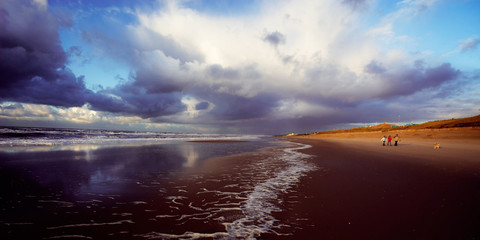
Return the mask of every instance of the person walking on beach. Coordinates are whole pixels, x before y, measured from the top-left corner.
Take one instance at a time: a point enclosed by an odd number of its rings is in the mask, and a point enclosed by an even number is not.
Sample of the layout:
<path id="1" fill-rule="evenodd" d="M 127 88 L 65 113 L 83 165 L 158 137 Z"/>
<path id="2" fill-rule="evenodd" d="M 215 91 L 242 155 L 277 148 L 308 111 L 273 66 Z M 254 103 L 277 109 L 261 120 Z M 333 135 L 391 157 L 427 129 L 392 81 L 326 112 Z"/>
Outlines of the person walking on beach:
<path id="1" fill-rule="evenodd" d="M 385 143 L 387 139 L 386 136 L 382 136 L 384 137 L 380 140 L 383 142 L 383 146 L 385 146 Z"/>
<path id="2" fill-rule="evenodd" d="M 387 144 L 388 146 L 392 146 L 391 142 L 392 140 L 392 138 L 390 134 L 387 139 L 388 140 Z"/>
<path id="3" fill-rule="evenodd" d="M 397 133 L 396 136 L 394 138 L 395 144 L 394 144 L 396 147 L 399 140 L 399 137 Z"/>

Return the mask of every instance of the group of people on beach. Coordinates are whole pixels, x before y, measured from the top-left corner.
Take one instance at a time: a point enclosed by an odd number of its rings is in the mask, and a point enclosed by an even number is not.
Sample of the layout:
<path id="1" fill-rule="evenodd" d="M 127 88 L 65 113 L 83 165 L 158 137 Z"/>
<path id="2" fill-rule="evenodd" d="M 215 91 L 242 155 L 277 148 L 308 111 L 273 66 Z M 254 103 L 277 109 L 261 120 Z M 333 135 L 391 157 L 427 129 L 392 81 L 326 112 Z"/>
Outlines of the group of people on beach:
<path id="1" fill-rule="evenodd" d="M 390 134 L 387 138 L 387 136 L 382 136 L 384 137 L 380 140 L 383 142 L 383 146 L 392 146 L 392 139 L 395 142 L 394 145 L 394 146 L 398 146 L 398 142 L 400 138 L 399 137 L 397 133 L 393 138 L 392 137 Z"/>

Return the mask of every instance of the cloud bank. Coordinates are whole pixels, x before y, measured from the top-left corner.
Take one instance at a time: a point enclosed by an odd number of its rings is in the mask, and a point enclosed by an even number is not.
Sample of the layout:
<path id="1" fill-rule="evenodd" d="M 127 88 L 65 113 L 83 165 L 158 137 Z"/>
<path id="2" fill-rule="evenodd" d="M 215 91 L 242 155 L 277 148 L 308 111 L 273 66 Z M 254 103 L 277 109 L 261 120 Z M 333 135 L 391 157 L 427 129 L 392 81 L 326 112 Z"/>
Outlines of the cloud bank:
<path id="1" fill-rule="evenodd" d="M 59 36 L 59 29 L 71 27 L 72 20 L 65 16 L 61 19 L 50 12 L 45 1 L 19 1 L 7 0 L 1 2 L 0 37 L 0 101 L 43 104 L 66 108 L 75 107 L 122 116 L 137 117 L 151 123 L 170 123 L 213 128 L 217 131 L 239 131 L 277 133 L 283 131 L 312 131 L 325 125 L 346 122 L 387 121 L 393 115 L 415 113 L 419 118 L 431 114 L 402 107 L 397 102 L 415 99 L 420 103 L 410 102 L 411 106 L 419 106 L 429 100 L 424 97 L 449 97 L 444 87 L 460 78 L 463 73 L 447 62 L 425 59 L 401 50 L 380 47 L 396 37 L 391 25 L 401 16 L 413 18 L 427 10 L 435 1 L 404 1 L 396 12 L 388 14 L 376 27 L 366 28 L 361 23 L 362 14 L 368 11 L 369 1 L 306 1 L 300 5 L 298 1 L 263 2 L 258 13 L 231 17 L 207 14 L 187 8 L 180 2 L 169 2 L 152 11 L 135 11 L 135 23 L 115 26 L 116 31 L 83 31 L 83 40 L 102 50 L 106 58 L 121 62 L 131 67 L 130 77 L 119 82 L 116 86 L 93 91 L 85 87 L 84 77 L 68 69 L 68 54 L 80 54 L 81 50 L 74 48 L 68 53 L 62 47 Z M 479 43 L 473 40 L 462 44 L 462 51 L 474 49 Z"/>
<path id="2" fill-rule="evenodd" d="M 60 25 L 56 17 L 48 12 L 44 2 L 40 1 L 29 2 L 25 1 L 12 1 L 8 0 L 1 3 L 0 37 L 0 74 L 2 78 L 0 85 L 0 100 L 12 100 L 21 102 L 49 104 L 57 106 L 68 107 L 83 105 L 91 92 L 84 87 L 82 77 L 77 77 L 66 67 L 67 57 L 59 39 L 58 29 Z"/>

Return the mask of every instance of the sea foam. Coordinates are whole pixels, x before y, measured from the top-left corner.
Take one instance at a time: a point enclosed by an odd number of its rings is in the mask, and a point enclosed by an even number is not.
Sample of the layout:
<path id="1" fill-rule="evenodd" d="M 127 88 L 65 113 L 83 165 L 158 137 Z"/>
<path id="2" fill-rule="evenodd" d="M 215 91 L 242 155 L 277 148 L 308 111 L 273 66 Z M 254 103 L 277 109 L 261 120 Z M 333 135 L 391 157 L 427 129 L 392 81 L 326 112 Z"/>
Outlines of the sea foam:
<path id="1" fill-rule="evenodd" d="M 273 217 L 272 213 L 283 211 L 276 203 L 279 194 L 286 193 L 300 181 L 300 178 L 308 172 L 316 169 L 315 165 L 303 161 L 311 156 L 296 151 L 303 149 L 310 148 L 310 145 L 297 144 L 299 145 L 291 148 L 283 149 L 286 154 L 279 156 L 275 156 L 290 165 L 285 169 L 276 174 L 276 176 L 258 184 L 245 202 L 241 207 L 244 217 L 237 220 L 230 224 L 226 224 L 226 229 L 230 237 L 246 239 L 254 239 L 263 233 L 267 233 L 276 225 L 280 225 L 279 221 Z"/>
<path id="2" fill-rule="evenodd" d="M 291 143 L 293 146 L 285 148 L 280 152 L 275 153 L 269 157 L 253 163 L 249 166 L 251 175 L 243 177 L 251 180 L 246 185 L 252 185 L 247 189 L 243 184 L 240 188 L 240 192 L 202 189 L 196 195 L 213 194 L 221 203 L 214 202 L 204 203 L 210 207 L 195 205 L 191 202 L 184 204 L 199 213 L 189 215 L 184 214 L 179 217 L 175 215 L 161 215 L 157 218 L 170 218 L 174 221 L 185 222 L 191 220 L 199 220 L 218 221 L 225 226 L 225 232 L 205 233 L 188 231 L 182 234 L 152 232 L 135 236 L 150 239 L 194 239 L 198 238 L 215 239 L 256 239 L 265 233 L 283 235 L 274 230 L 281 229 L 290 225 L 274 217 L 274 213 L 285 211 L 278 199 L 283 194 L 289 194 L 292 190 L 307 173 L 317 169 L 316 165 L 305 161 L 312 156 L 298 152 L 298 150 L 310 148 L 310 145 Z M 169 196 L 165 198 L 173 205 L 182 204 L 177 200 L 189 200 L 178 196 Z M 219 188 L 228 189 L 238 186 L 229 184 Z M 233 176 L 224 176 L 228 178 L 236 178 Z"/>

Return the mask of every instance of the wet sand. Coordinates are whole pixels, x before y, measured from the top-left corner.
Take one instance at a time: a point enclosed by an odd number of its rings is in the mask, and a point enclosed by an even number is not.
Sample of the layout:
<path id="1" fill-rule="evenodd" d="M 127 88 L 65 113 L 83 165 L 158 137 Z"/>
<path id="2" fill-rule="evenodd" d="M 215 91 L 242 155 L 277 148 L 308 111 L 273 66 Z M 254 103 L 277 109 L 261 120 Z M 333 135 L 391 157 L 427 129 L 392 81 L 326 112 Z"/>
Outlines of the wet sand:
<path id="1" fill-rule="evenodd" d="M 289 144 L 282 147 L 260 148 L 280 145 L 259 141 L 232 143 L 180 143 L 126 146 L 84 148 L 77 146 L 79 150 L 52 150 L 48 149 L 10 152 L 0 152 L 0 187 L 0 236 L 9 239 L 238 239 L 252 239 L 266 232 L 275 231 L 286 235 L 295 231 L 273 218 L 272 213 L 282 211 L 281 194 L 297 195 L 296 187 L 306 172 L 316 169 L 303 161 L 302 155 L 292 150 L 288 152 L 283 150 L 304 146 L 300 144 Z M 290 208 L 283 211 L 290 212 Z"/>
<path id="2" fill-rule="evenodd" d="M 237 143 L 185 143 L 181 142 L 164 144 L 115 146 L 78 145 L 59 150 L 47 148 L 25 148 L 21 151 L 0 151 L 0 235 L 5 239 L 180 239 L 202 236 L 208 238 L 225 236 L 225 222 L 230 222 L 242 217 L 239 207 L 257 182 L 262 182 L 269 177 L 263 170 L 253 163 L 221 161 L 216 157 L 253 151 L 263 146 L 272 145 L 258 141 Z M 266 159 L 259 153 L 255 153 L 259 155 L 255 159 Z"/>
<path id="3" fill-rule="evenodd" d="M 300 216 L 305 220 L 303 226 L 290 236 L 283 237 L 268 235 L 266 239 L 308 239 L 314 236 L 318 239 L 480 239 L 480 131 L 476 129 L 466 129 L 447 130 L 399 132 L 401 139 L 399 146 L 382 146 L 380 138 L 386 133 L 350 134 L 310 136 L 299 138 L 288 138 L 293 141 L 309 144 L 313 147 L 301 151 L 315 156 L 309 160 L 317 164 L 322 170 L 309 173 L 301 182 L 298 191 L 305 195 L 291 212 L 283 212 L 277 217 L 282 220 Z M 442 146 L 437 151 L 433 149 L 433 142 L 439 142 Z"/>

